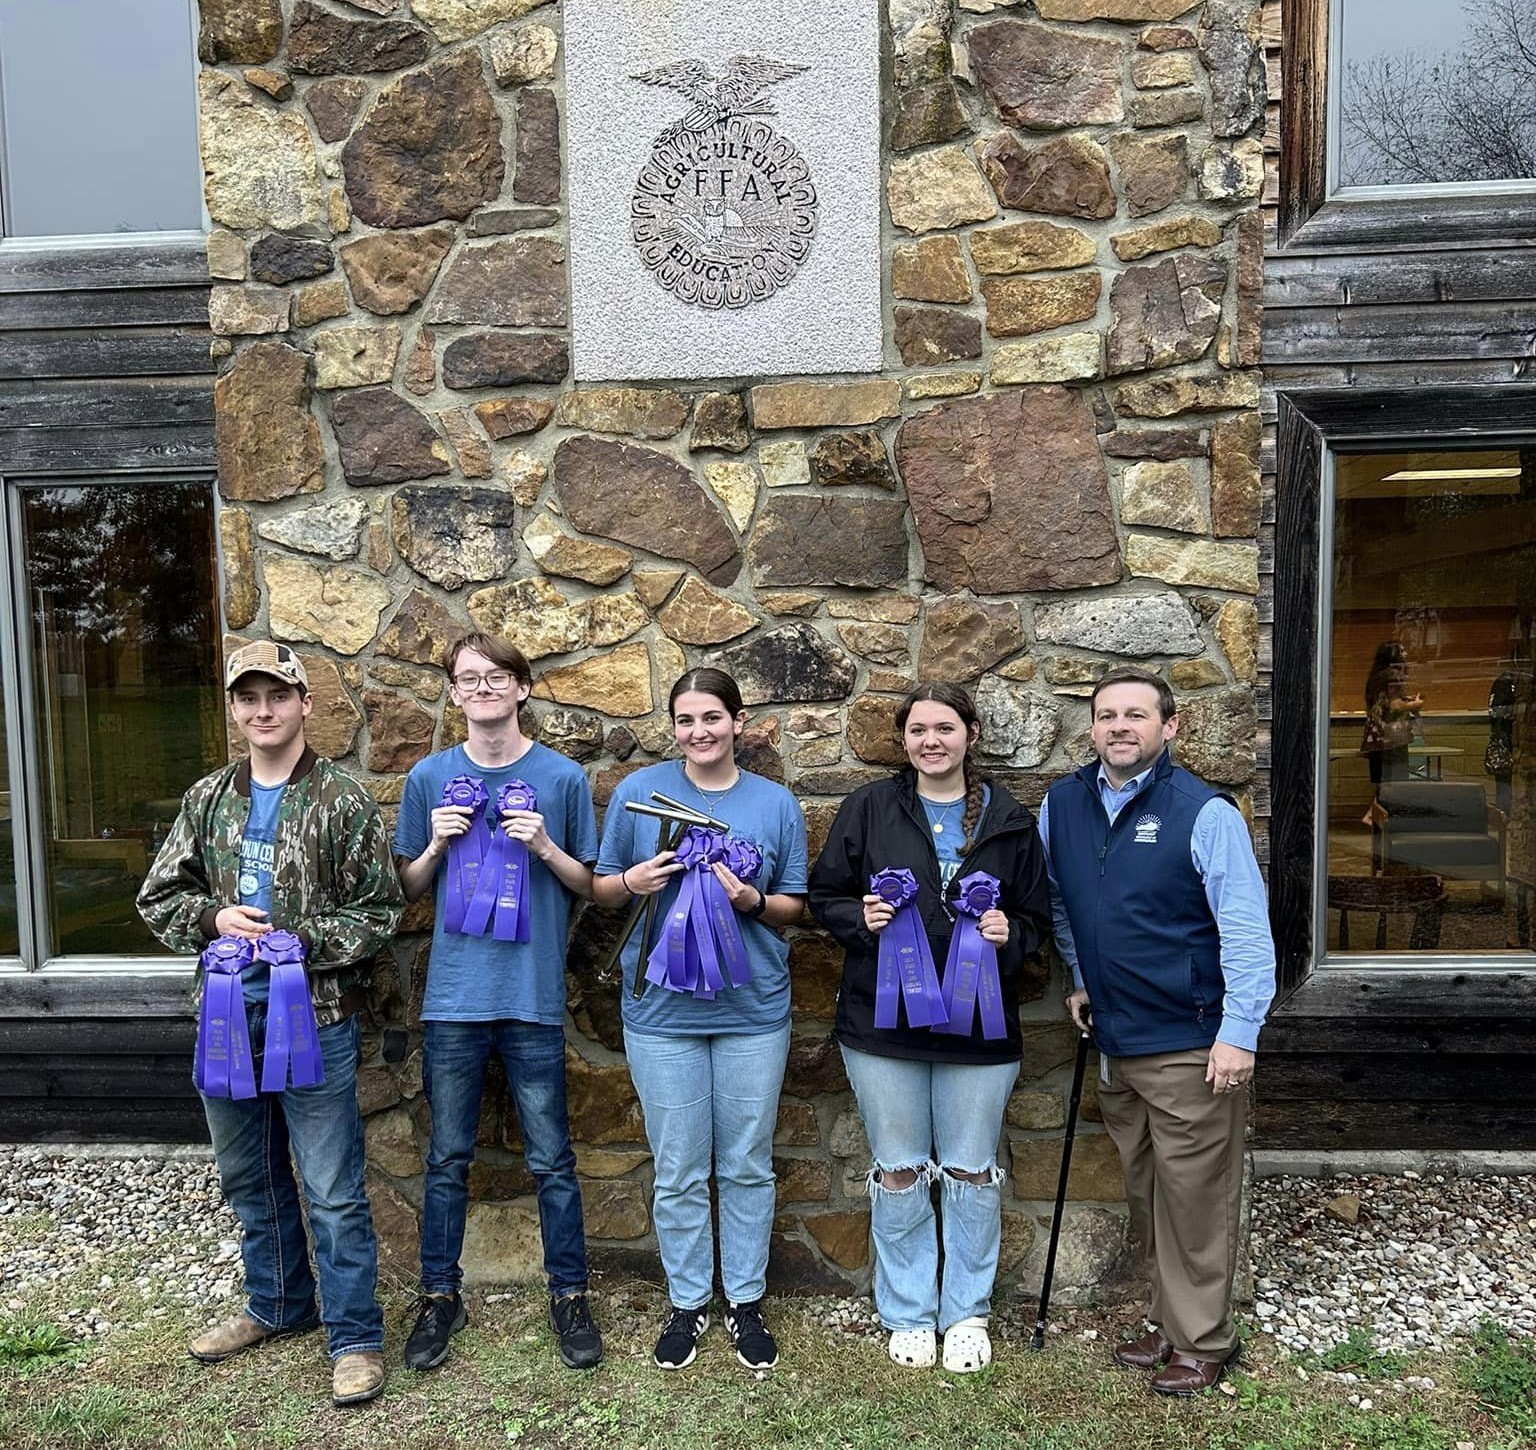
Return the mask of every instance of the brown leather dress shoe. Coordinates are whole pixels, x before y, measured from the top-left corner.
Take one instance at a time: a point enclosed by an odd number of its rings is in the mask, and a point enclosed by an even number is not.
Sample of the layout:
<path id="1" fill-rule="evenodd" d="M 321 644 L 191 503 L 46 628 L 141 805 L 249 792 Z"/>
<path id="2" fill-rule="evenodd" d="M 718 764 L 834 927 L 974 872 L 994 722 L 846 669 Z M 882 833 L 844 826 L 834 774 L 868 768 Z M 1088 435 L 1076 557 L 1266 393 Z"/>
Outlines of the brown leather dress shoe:
<path id="1" fill-rule="evenodd" d="M 1161 1395 L 1173 1397 L 1192 1397 L 1216 1386 L 1220 1381 L 1226 1368 L 1237 1360 L 1240 1349 L 1234 1348 L 1230 1355 L 1221 1359 L 1202 1359 L 1176 1352 L 1171 1355 L 1166 1366 L 1151 1380 L 1151 1389 Z"/>
<path id="2" fill-rule="evenodd" d="M 1157 1370 L 1166 1363 L 1173 1351 L 1172 1343 L 1159 1327 L 1154 1327 L 1151 1331 L 1136 1339 L 1117 1345 L 1113 1351 L 1113 1359 L 1122 1366 L 1145 1371 Z"/>

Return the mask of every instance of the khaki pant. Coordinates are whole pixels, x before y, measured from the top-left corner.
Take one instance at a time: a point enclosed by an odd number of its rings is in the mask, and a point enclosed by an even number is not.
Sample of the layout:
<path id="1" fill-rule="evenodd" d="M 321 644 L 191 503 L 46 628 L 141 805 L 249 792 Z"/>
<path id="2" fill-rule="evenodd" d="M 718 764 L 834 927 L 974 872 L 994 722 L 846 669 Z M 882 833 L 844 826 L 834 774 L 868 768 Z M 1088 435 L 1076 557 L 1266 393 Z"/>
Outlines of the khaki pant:
<path id="1" fill-rule="evenodd" d="M 1208 1049 L 1108 1060 L 1108 1081 L 1098 1084 L 1103 1121 L 1122 1159 L 1133 1232 L 1142 1245 L 1152 1285 L 1149 1319 L 1161 1327 L 1178 1352 L 1204 1359 L 1226 1358 L 1238 1344 L 1230 1301 L 1237 1254 L 1248 1090 L 1216 1094 L 1205 1080 Z"/>

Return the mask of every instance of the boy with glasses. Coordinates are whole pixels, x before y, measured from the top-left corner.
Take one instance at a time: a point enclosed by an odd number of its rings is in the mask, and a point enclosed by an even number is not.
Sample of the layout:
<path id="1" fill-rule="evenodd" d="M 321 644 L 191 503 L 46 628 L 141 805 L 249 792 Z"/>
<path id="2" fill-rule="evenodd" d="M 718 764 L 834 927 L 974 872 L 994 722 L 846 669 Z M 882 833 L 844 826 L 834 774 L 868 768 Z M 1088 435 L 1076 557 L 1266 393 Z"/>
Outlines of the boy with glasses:
<path id="1" fill-rule="evenodd" d="M 581 766 L 522 734 L 518 711 L 532 689 L 526 657 L 506 640 L 476 633 L 455 642 L 446 657 L 452 700 L 465 712 L 467 741 L 431 755 L 412 768 L 406 783 L 393 844 L 401 882 L 409 902 L 434 888 L 436 913 L 422 1013 L 425 1035 L 424 1078 L 432 1116 L 421 1234 L 421 1306 L 403 1356 L 408 1367 L 428 1371 L 448 1358 L 450 1337 L 468 1322 L 460 1292 L 468 1191 L 485 1071 L 492 1051 L 501 1058 L 517 1108 L 528 1169 L 535 1180 L 553 1329 L 563 1364 L 572 1369 L 592 1368 L 602 1360 L 602 1343 L 587 1301 L 587 1269 L 581 1200 L 568 1124 L 565 1077 L 565 951 L 571 902 L 590 897 L 597 842 L 592 794 Z M 493 832 L 523 844 L 528 856 L 523 905 L 528 917 L 525 940 L 501 939 L 466 899 L 473 891 L 457 860 L 472 836 L 494 839 Z M 445 804 L 452 786 L 475 798 L 474 805 Z M 481 871 L 502 868 L 487 851 Z"/>

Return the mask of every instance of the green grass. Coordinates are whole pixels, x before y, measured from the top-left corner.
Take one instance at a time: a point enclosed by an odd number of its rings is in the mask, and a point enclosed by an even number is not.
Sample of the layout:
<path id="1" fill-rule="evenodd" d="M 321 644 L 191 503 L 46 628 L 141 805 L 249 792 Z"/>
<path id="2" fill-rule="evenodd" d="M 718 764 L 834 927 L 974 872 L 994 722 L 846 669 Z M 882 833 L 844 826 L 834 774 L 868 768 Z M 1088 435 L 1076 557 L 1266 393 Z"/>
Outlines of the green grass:
<path id="1" fill-rule="evenodd" d="M 31 1361 L 57 1358 L 67 1355 L 74 1347 L 74 1341 L 55 1325 L 47 1323 L 26 1324 L 19 1321 L 0 1320 L 0 1365 L 15 1364 Z"/>
<path id="2" fill-rule="evenodd" d="M 1351 1329 L 1345 1340 L 1335 1345 L 1319 1357 L 1318 1362 L 1321 1368 L 1333 1371 L 1352 1371 L 1363 1378 L 1373 1380 L 1398 1378 L 1406 1372 L 1408 1357 L 1402 1354 L 1381 1352 L 1375 1349 L 1371 1335 L 1368 1330 L 1356 1326 Z"/>
<path id="3" fill-rule="evenodd" d="M 1462 1376 L 1463 1385 L 1481 1407 L 1494 1416 L 1502 1428 L 1516 1437 L 1508 1442 L 1510 1447 L 1536 1444 L 1536 1348 L 1530 1339 L 1512 1339 L 1502 1327 L 1486 1322 L 1479 1328 L 1472 1357 L 1465 1364 Z"/>

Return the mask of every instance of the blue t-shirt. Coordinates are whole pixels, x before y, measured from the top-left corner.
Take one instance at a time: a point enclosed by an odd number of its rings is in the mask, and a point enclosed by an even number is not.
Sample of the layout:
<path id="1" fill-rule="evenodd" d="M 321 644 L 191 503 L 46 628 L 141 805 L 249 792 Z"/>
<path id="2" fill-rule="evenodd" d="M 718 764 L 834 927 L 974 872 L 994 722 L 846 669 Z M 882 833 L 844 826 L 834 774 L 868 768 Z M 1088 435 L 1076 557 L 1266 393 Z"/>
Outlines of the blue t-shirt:
<path id="1" fill-rule="evenodd" d="M 963 857 L 962 849 L 965 803 L 964 797 L 952 802 L 936 802 L 919 795 L 918 799 L 925 815 L 938 861 L 942 891 L 947 896 Z M 981 810 L 983 816 L 990 801 L 990 787 L 983 786 Z"/>
<path id="2" fill-rule="evenodd" d="M 443 931 L 446 855 L 434 881 L 436 913 L 421 1020 L 476 1022 L 512 1019 L 556 1026 L 563 1024 L 566 1004 L 565 962 L 572 895 L 550 869 L 529 852 L 529 897 L 532 927 L 530 942 L 518 943 Z M 444 784 L 456 775 L 469 775 L 483 780 L 493 805 L 500 787 L 515 778 L 534 786 L 550 840 L 577 860 L 590 865 L 598 855 L 592 792 L 581 766 L 537 742 L 514 764 L 488 769 L 475 764 L 461 745 L 430 755 L 415 766 L 407 778 L 393 842 L 395 855 L 414 861 L 431 840 L 431 811 L 440 804 Z"/>
<path id="3" fill-rule="evenodd" d="M 238 877 L 238 904 L 259 908 L 270 916 L 272 905 L 272 875 L 277 827 L 286 782 L 273 786 L 263 786 L 252 780 L 250 785 L 251 807 L 242 836 Z M 269 970 L 263 962 L 253 962 L 242 972 L 242 993 L 246 1003 L 265 1003 L 269 996 Z"/>
<path id="4" fill-rule="evenodd" d="M 636 771 L 619 783 L 607 809 L 596 873 L 611 876 L 658 853 L 662 821 L 625 810 L 627 800 L 649 804 L 653 789 L 730 825 L 733 833 L 752 839 L 763 851 L 764 867 L 753 883 L 766 894 L 804 895 L 807 890 L 807 836 L 802 811 L 788 789 L 744 770 L 728 793 L 704 795 L 687 778 L 682 761 L 669 761 Z M 649 984 L 638 1001 L 632 995 L 642 930 L 638 926 L 624 948 L 620 997 L 625 1031 L 662 1035 L 740 1034 L 772 1031 L 789 1021 L 790 995 L 787 942 L 781 934 L 759 920 L 737 914 L 752 973 L 751 981 L 741 988 L 727 987 L 709 1001 Z M 679 887 L 674 881 L 659 894 L 656 922 L 663 922 Z"/>

